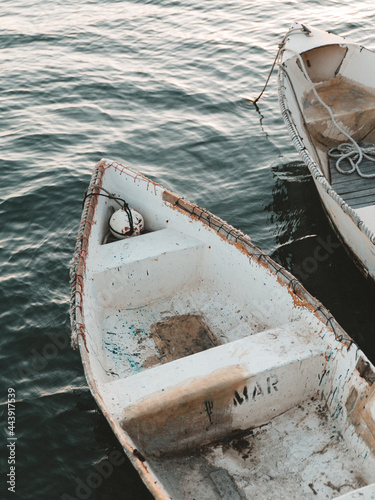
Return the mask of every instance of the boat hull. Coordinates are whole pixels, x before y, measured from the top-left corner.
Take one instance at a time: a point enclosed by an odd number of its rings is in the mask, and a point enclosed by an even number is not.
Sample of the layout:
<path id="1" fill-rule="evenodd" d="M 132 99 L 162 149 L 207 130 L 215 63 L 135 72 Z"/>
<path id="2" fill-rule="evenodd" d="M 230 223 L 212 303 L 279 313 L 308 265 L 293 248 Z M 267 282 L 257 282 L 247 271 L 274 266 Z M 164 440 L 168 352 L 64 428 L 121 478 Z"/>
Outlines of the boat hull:
<path id="1" fill-rule="evenodd" d="M 71 271 L 72 285 L 71 317 L 74 344 L 78 344 L 89 388 L 127 455 L 154 497 L 162 499 L 211 498 L 336 498 L 338 486 L 342 495 L 370 485 L 375 481 L 375 443 L 373 415 L 375 411 L 374 367 L 330 314 L 293 276 L 255 246 L 248 237 L 221 219 L 118 163 L 104 160 L 95 167 L 85 202 Z M 145 221 L 145 233 L 116 241 L 107 239 L 109 216 L 115 203 L 114 196 L 106 198 L 105 193 L 113 193 L 142 214 Z"/>
<path id="2" fill-rule="evenodd" d="M 364 277 L 375 280 L 375 271 L 374 267 L 375 253 L 375 245 L 369 243 L 368 236 L 354 223 L 352 218 L 346 213 L 339 206 L 326 191 L 319 181 L 315 181 L 315 185 L 321 200 L 322 204 L 331 226 L 342 243 L 346 251 Z"/>
<path id="3" fill-rule="evenodd" d="M 338 234 L 346 249 L 365 276 L 375 279 L 375 204 L 375 185 L 372 193 L 372 179 L 360 199 L 361 192 L 350 194 L 350 182 L 361 187 L 366 186 L 366 182 L 353 174 L 350 178 L 339 175 L 329 161 L 327 154 L 328 148 L 340 141 L 347 140 L 334 126 L 327 110 L 323 108 L 324 101 L 320 102 L 311 89 L 315 86 L 323 94 L 324 87 L 324 99 L 331 104 L 332 108 L 337 114 L 336 122 L 342 123 L 348 119 L 341 94 L 336 95 L 328 92 L 339 92 L 339 84 L 343 97 L 350 91 L 350 87 L 346 82 L 349 75 L 359 71 L 358 58 L 363 66 L 375 60 L 374 54 L 347 42 L 339 37 L 296 24 L 291 30 L 291 35 L 286 36 L 281 51 L 279 77 L 279 101 L 283 117 L 294 145 L 311 172 L 323 206 L 333 227 Z M 365 135 L 369 141 L 371 127 L 362 111 L 358 109 L 351 113 L 355 120 L 351 126 L 360 130 L 366 128 Z M 373 90 L 364 91 L 372 81 L 368 78 L 358 82 L 355 92 L 361 92 L 357 102 L 372 102 Z M 353 132 L 354 140 L 362 140 L 358 134 Z M 345 180 L 346 189 L 342 187 Z"/>

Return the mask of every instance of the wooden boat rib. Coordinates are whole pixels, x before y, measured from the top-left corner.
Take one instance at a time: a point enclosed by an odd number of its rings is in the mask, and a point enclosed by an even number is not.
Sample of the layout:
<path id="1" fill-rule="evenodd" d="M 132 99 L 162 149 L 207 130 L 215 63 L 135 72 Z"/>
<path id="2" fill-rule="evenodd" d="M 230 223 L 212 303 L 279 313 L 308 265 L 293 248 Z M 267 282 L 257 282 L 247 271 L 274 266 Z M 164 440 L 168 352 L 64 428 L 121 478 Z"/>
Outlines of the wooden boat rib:
<path id="1" fill-rule="evenodd" d="M 320 30 L 295 23 L 285 37 L 280 47 L 278 88 L 281 111 L 294 145 L 311 172 L 323 205 L 334 228 L 364 274 L 375 279 L 375 162 L 364 157 L 353 172 L 348 174 L 352 165 L 332 156 L 333 150 L 345 143 L 353 147 L 370 148 L 374 158 L 375 134 L 375 77 L 374 70 L 375 54 L 358 45 L 346 42 L 344 38 Z"/>
<path id="2" fill-rule="evenodd" d="M 85 201 L 71 272 L 72 297 L 71 308 L 73 343 L 78 344 L 90 390 L 126 453 L 155 499 L 212 499 L 337 498 L 354 499 L 359 494 L 375 494 L 375 412 L 374 367 L 330 314 L 295 278 L 252 244 L 250 238 L 217 217 L 165 189 L 139 174 L 114 162 L 103 160 L 94 170 Z M 108 220 L 117 204 L 104 193 L 113 193 L 143 215 L 146 227 L 142 234 L 115 241 L 108 237 Z"/>

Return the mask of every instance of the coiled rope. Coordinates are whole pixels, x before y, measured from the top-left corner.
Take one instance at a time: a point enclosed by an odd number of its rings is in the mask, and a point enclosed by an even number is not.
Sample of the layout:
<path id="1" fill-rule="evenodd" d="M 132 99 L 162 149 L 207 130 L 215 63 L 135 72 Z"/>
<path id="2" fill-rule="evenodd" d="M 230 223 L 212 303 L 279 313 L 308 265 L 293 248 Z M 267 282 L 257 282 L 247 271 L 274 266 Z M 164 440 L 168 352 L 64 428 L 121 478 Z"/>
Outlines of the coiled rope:
<path id="1" fill-rule="evenodd" d="M 334 125 L 350 142 L 335 146 L 329 149 L 328 156 L 336 159 L 335 167 L 340 174 L 348 175 L 356 171 L 359 176 L 363 178 L 375 178 L 375 173 L 371 174 L 365 174 L 360 170 L 359 165 L 364 158 L 375 163 L 375 147 L 369 146 L 361 146 L 348 134 L 340 126 L 337 122 L 330 107 L 322 100 L 317 91 L 314 84 L 310 78 L 307 71 L 303 60 L 300 54 L 288 48 L 287 50 L 296 56 L 300 62 L 302 70 L 312 89 L 317 99 L 323 107 L 327 110 Z M 278 51 L 264 86 L 261 92 L 256 99 L 249 99 L 249 101 L 256 105 L 257 101 L 261 98 L 269 82 L 270 78 L 275 66 L 278 61 L 285 46 L 286 39 L 291 35 L 301 33 L 301 32 L 309 36 L 311 32 L 307 27 L 301 24 L 301 28 L 293 28 L 289 30 L 278 47 Z M 339 166 L 344 159 L 348 161 L 350 165 L 350 170 L 344 170 Z"/>
<path id="2" fill-rule="evenodd" d="M 341 144 L 341 145 L 332 147 L 328 152 L 328 157 L 337 158 L 335 166 L 339 173 L 347 175 L 357 170 L 358 175 L 363 178 L 375 178 L 375 174 L 365 174 L 360 170 L 359 165 L 364 158 L 368 159 L 375 162 L 375 147 L 361 147 L 337 122 L 331 109 L 323 100 L 318 93 L 313 82 L 310 78 L 307 71 L 303 60 L 300 54 L 288 48 L 288 51 L 296 56 L 300 63 L 305 77 L 308 81 L 318 101 L 327 111 L 334 125 L 350 142 Z M 340 162 L 347 159 L 352 167 L 348 170 L 342 170 L 340 167 Z"/>
<path id="3" fill-rule="evenodd" d="M 360 177 L 365 178 L 375 178 L 375 174 L 366 174 L 361 171 L 358 166 L 361 160 L 364 158 L 370 161 L 375 162 L 375 147 L 371 146 L 366 147 L 364 146 L 358 146 L 362 155 L 361 159 L 357 148 L 354 148 L 352 144 L 348 143 L 343 143 L 339 145 L 332 147 L 328 152 L 328 156 L 337 160 L 335 164 L 335 167 L 338 172 L 345 175 L 348 175 L 356 171 Z M 340 163 L 345 160 L 350 163 L 350 167 L 348 170 L 344 170 L 340 167 Z"/>

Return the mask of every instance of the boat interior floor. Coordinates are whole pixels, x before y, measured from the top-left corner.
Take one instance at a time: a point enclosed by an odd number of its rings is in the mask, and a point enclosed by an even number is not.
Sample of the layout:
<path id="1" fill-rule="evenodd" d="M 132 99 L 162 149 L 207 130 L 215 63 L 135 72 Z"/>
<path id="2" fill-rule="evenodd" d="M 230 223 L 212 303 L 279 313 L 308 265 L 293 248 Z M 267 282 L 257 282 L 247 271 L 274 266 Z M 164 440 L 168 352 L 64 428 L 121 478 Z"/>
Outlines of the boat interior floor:
<path id="1" fill-rule="evenodd" d="M 373 90 L 356 83 L 339 74 L 333 79 L 315 84 L 315 89 L 325 104 L 329 106 L 338 124 L 359 144 L 365 146 L 375 145 L 375 94 Z M 313 90 L 309 90 L 304 97 L 303 104 L 303 110 L 308 130 L 324 163 L 330 148 L 349 141 L 346 137 L 342 134 L 333 123 L 328 112 L 322 105 L 316 97 Z M 329 180 L 333 188 L 343 199 L 349 205 L 355 209 L 369 206 L 375 203 L 375 178 L 363 178 L 355 171 L 350 174 L 342 174 L 336 168 L 336 159 L 328 157 L 329 175 Z M 366 175 L 375 174 L 375 163 L 369 159 L 363 158 L 359 169 Z M 349 162 L 342 161 L 339 166 L 343 170 L 351 170 Z"/>
<path id="2" fill-rule="evenodd" d="M 318 500 L 334 498 L 369 484 L 346 443 L 327 407 L 319 398 L 312 397 L 295 406 L 265 425 L 253 429 L 239 435 L 212 443 L 188 455 L 165 457 L 161 459 L 150 458 L 150 464 L 174 498 L 181 498 L 180 492 L 184 490 L 186 498 L 239 500 L 249 498 L 267 500 L 278 498 L 298 499 L 302 498 Z"/>
<path id="3" fill-rule="evenodd" d="M 186 289 L 167 298 L 155 302 L 144 307 L 113 311 L 103 319 L 102 327 L 103 335 L 104 368 L 109 379 L 115 380 L 129 376 L 146 369 L 194 354 L 265 330 L 267 326 L 238 307 L 236 303 L 218 301 L 207 291 L 194 286 L 189 294 Z"/>
<path id="4" fill-rule="evenodd" d="M 331 180 L 331 184 L 333 188 L 349 206 L 355 209 L 366 207 L 375 204 L 375 178 L 363 178 L 355 171 L 350 174 L 341 174 L 336 168 L 336 159 L 332 158 L 329 158 L 329 164 Z M 363 158 L 359 166 L 361 172 L 367 175 L 371 174 L 375 175 L 375 162 Z M 343 170 L 348 170 L 351 168 L 349 164 L 344 161 L 340 163 L 340 168 Z"/>

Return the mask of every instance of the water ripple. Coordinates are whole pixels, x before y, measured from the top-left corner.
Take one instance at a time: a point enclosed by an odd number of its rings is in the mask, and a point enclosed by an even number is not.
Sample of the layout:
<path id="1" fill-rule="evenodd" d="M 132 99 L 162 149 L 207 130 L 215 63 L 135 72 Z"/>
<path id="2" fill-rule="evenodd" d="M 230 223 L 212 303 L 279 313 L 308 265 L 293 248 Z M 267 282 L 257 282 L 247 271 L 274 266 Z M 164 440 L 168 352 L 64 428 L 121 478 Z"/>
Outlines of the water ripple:
<path id="1" fill-rule="evenodd" d="M 79 356 L 69 345 L 69 266 L 79 222 L 82 198 L 93 165 L 104 156 L 123 162 L 213 212 L 250 235 L 253 241 L 292 271 L 299 268 L 320 237 L 333 237 L 307 169 L 299 160 L 288 137 L 278 107 L 275 74 L 257 108 L 248 100 L 258 96 L 270 71 L 280 40 L 294 19 L 342 34 L 370 47 L 375 45 L 372 22 L 374 7 L 370 0 L 355 4 L 350 1 L 266 0 L 258 4 L 240 0 L 203 2 L 160 0 L 85 0 L 27 1 L 5 0 L 1 38 L 3 66 L 0 87 L 0 150 L 2 183 L 0 197 L 0 242 L 2 265 L 0 294 L 2 327 L 0 357 L 3 368 L 2 395 L 12 385 L 17 391 L 17 430 L 19 438 L 18 487 L 20 498 L 48 500 L 76 494 L 76 489 L 119 444 L 88 391 Z M 375 360 L 373 290 L 364 282 L 345 253 L 340 251 L 306 279 L 305 285 L 326 304 L 371 357 Z M 91 495 L 95 499 L 150 498 L 135 471 L 127 461 Z"/>

